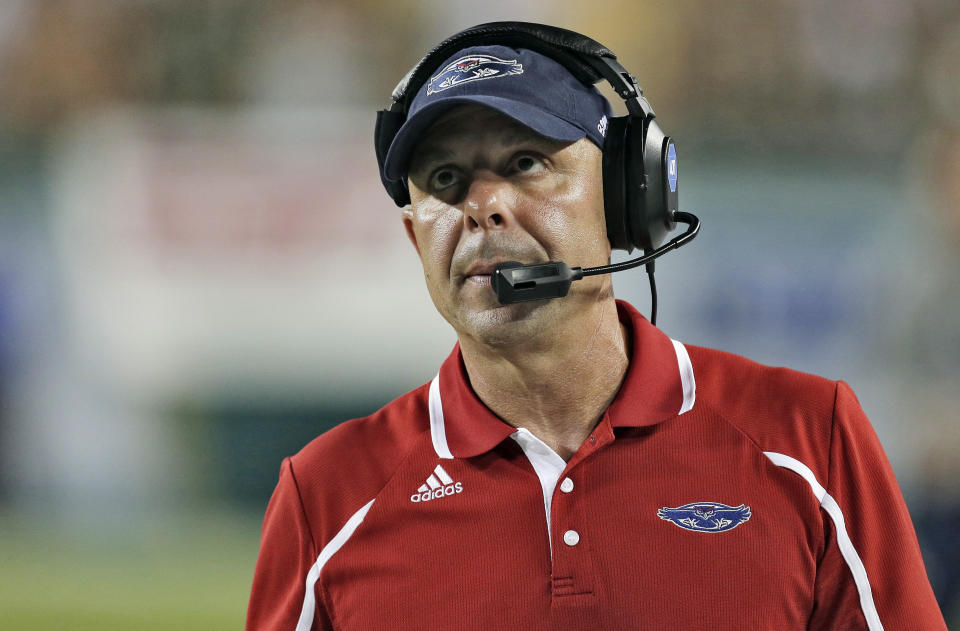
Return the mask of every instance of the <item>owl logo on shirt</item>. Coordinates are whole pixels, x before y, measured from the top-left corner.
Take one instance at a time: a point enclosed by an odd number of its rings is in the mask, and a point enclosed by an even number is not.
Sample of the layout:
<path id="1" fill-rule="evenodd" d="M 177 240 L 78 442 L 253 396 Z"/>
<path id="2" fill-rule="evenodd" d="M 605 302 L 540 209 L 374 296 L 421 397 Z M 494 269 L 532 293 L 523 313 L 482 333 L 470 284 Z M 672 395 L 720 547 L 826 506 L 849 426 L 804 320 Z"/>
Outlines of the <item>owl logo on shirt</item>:
<path id="1" fill-rule="evenodd" d="M 658 517 L 668 521 L 683 529 L 701 532 L 724 532 L 732 529 L 749 520 L 752 514 L 750 507 L 743 504 L 733 507 L 718 502 L 696 502 L 674 508 L 668 507 L 662 507 L 657 512 Z"/>

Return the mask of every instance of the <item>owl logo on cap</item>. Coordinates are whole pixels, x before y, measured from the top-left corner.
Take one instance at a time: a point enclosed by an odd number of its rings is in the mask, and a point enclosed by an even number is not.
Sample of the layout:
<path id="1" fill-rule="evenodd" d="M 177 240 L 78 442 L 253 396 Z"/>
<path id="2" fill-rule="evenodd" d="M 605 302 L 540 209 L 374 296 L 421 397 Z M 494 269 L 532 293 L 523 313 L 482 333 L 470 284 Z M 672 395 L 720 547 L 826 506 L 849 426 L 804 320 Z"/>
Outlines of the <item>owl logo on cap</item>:
<path id="1" fill-rule="evenodd" d="M 434 94 L 464 83 L 513 75 L 523 74 L 523 66 L 515 60 L 505 60 L 489 55 L 480 54 L 464 56 L 452 62 L 446 66 L 430 80 L 427 86 L 427 95 Z"/>

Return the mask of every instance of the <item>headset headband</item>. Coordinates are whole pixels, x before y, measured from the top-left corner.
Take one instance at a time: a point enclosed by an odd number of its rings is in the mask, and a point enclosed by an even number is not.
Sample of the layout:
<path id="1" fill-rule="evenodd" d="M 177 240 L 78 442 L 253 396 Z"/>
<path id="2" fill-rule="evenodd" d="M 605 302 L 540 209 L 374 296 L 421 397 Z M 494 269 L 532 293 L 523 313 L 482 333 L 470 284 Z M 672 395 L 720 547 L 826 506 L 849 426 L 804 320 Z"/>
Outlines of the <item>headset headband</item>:
<path id="1" fill-rule="evenodd" d="M 553 26 L 522 22 L 491 22 L 467 29 L 449 37 L 433 48 L 398 84 L 392 94 L 393 104 L 390 111 L 406 113 L 415 94 L 445 59 L 458 50 L 473 46 L 496 44 L 527 48 L 552 58 L 563 65 L 583 83 L 592 85 L 605 78 L 626 102 L 630 115 L 651 118 L 655 115 L 636 80 L 617 60 L 613 52 L 595 40 L 579 33 Z"/>

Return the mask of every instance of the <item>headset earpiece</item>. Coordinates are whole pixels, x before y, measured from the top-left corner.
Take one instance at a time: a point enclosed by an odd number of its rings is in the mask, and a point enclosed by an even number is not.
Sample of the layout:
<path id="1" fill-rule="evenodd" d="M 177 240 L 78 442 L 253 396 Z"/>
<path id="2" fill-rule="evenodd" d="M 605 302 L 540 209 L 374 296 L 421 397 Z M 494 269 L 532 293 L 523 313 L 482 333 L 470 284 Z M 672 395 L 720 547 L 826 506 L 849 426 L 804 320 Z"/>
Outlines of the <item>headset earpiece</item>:
<path id="1" fill-rule="evenodd" d="M 625 116 L 609 118 L 603 151 L 604 208 L 608 239 L 612 247 L 630 252 L 636 247 L 650 252 L 662 243 L 667 233 L 675 228 L 674 213 L 677 208 L 676 155 L 673 148 L 672 159 L 668 155 L 673 144 L 669 137 L 665 137 L 654 119 Z"/>
<path id="2" fill-rule="evenodd" d="M 627 168 L 630 173 L 627 200 L 627 222 L 631 229 L 631 243 L 644 250 L 653 250 L 661 244 L 668 233 L 675 228 L 674 213 L 677 209 L 676 157 L 674 145 L 670 139 L 664 135 L 654 119 L 646 119 L 644 129 L 633 130 L 629 137 L 630 146 Z M 672 150 L 673 159 L 667 160 L 667 153 Z M 672 179 L 668 172 L 672 167 L 674 175 Z"/>
<path id="3" fill-rule="evenodd" d="M 406 119 L 406 114 L 402 111 L 390 110 L 378 110 L 375 128 L 375 151 L 378 162 L 381 181 L 390 196 L 400 208 L 410 203 L 409 193 L 405 179 L 394 181 L 387 179 L 384 174 L 382 166 L 384 162 L 391 143 Z"/>
<path id="4" fill-rule="evenodd" d="M 626 188 L 627 184 L 626 155 L 627 135 L 630 125 L 630 116 L 608 118 L 602 157 L 604 212 L 608 239 L 612 248 L 632 251 L 627 221 L 626 204 Z"/>

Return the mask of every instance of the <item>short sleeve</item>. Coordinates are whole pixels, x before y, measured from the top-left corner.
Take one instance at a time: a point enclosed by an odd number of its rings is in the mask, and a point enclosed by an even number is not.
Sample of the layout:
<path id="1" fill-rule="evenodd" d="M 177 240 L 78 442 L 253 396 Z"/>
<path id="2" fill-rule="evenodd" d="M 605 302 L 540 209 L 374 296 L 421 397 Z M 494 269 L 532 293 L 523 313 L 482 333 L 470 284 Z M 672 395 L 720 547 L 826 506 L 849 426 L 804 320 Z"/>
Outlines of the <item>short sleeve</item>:
<path id="1" fill-rule="evenodd" d="M 810 629 L 902 629 L 945 630 L 946 626 L 927 577 L 915 532 L 898 484 L 877 436 L 849 386 L 841 381 L 837 385 L 830 447 L 830 460 L 825 499 L 821 503 L 828 526 L 823 554 L 818 564 L 814 607 Z"/>
<path id="2" fill-rule="evenodd" d="M 279 481 L 268 504 L 263 525 L 259 555 L 256 566 L 248 609 L 246 627 L 247 631 L 301 631 L 298 622 L 303 608 L 307 576 L 317 557 L 316 548 L 303 507 L 291 461 L 288 457 L 282 463 Z M 311 628 L 320 630 L 332 628 L 326 620 L 325 613 L 318 602 L 316 616 Z"/>

